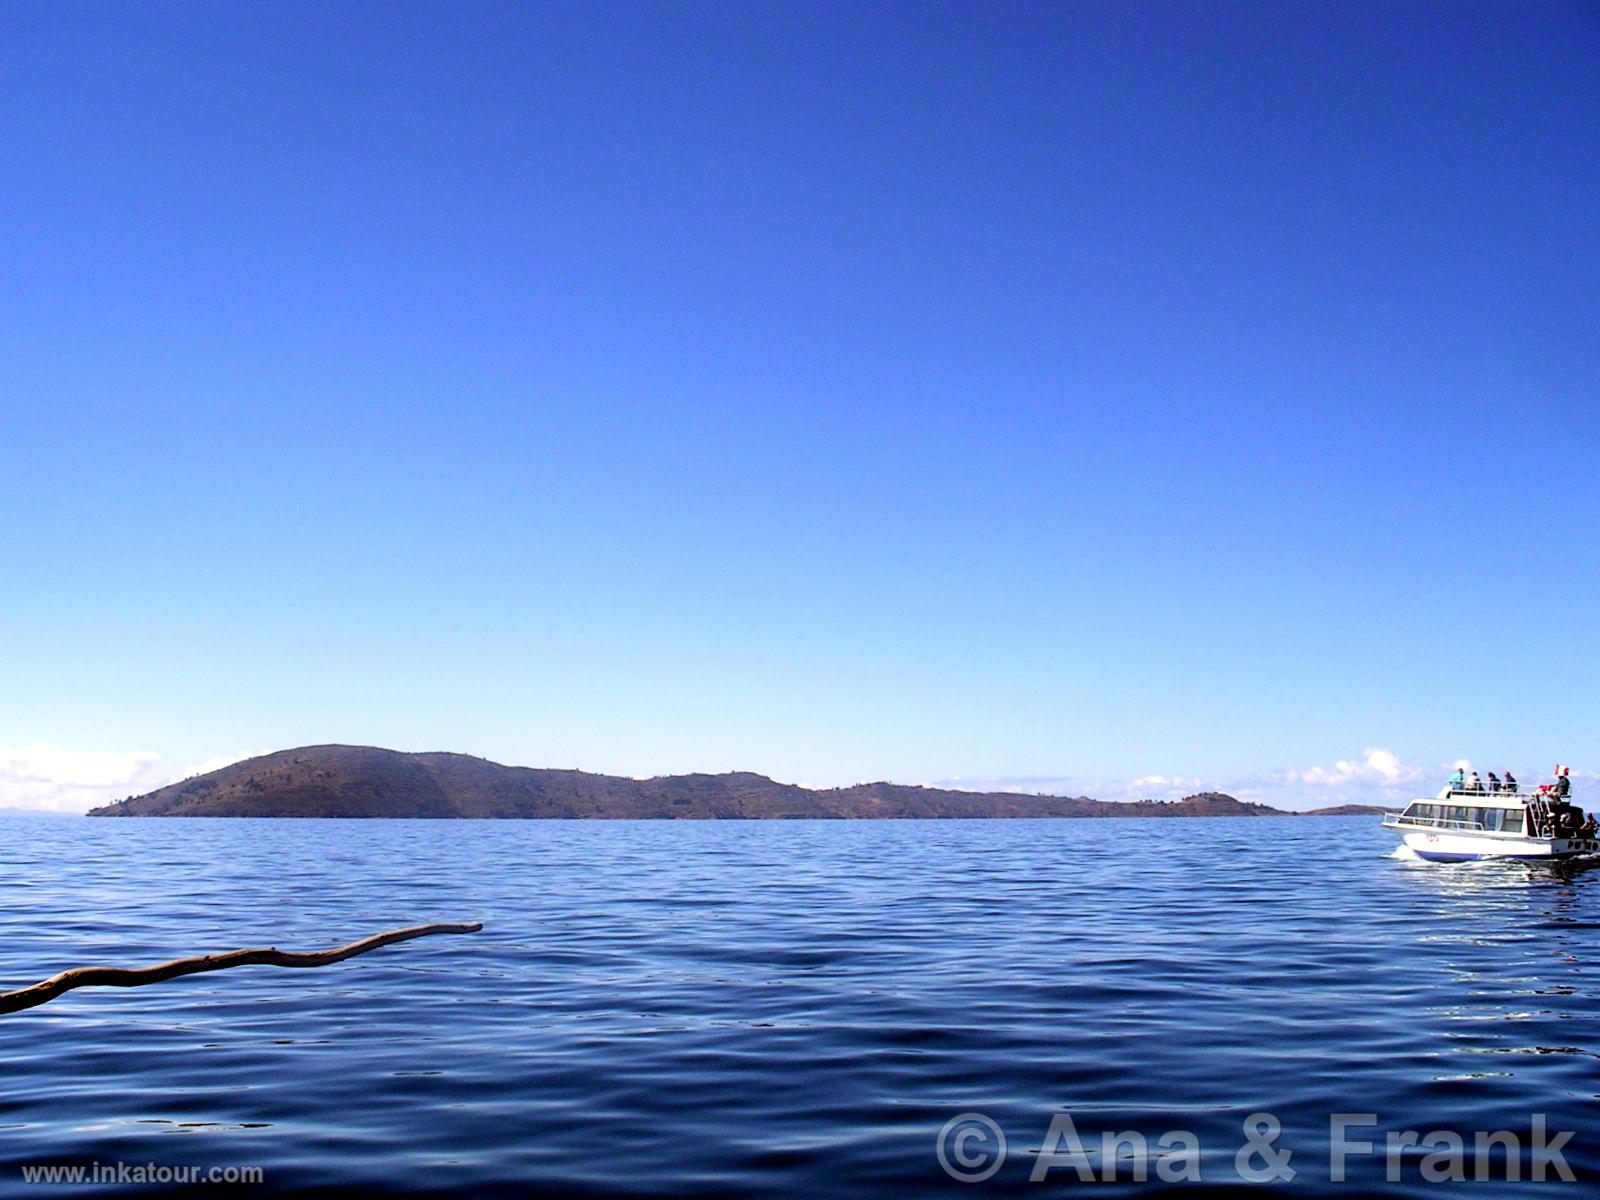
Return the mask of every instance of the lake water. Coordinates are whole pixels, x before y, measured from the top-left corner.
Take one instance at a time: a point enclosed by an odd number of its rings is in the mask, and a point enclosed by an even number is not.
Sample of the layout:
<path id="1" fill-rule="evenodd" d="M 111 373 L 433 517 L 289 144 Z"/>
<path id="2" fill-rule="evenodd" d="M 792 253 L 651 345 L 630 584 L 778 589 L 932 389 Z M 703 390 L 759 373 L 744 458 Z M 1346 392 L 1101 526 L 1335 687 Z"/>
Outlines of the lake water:
<path id="1" fill-rule="evenodd" d="M 1129 1182 L 1133 1150 L 1101 1159 L 1101 1132 L 1190 1133 L 1196 1147 L 1159 1160 L 1197 1196 L 1271 1163 L 1237 1159 L 1251 1114 L 1272 1113 L 1295 1177 L 1259 1187 L 1254 1195 L 1449 1194 L 1420 1176 L 1422 1150 L 1400 1157 L 1401 1182 L 1385 1183 L 1382 1137 L 1398 1131 L 1516 1131 L 1526 1143 L 1536 1114 L 1573 1137 L 1561 1151 L 1579 1183 L 1467 1184 L 1467 1195 L 1594 1195 L 1600 1175 L 1600 1014 L 1595 956 L 1600 870 L 1403 862 L 1374 819 L 916 822 L 602 822 L 75 820 L 0 820 L 0 991 L 82 964 L 140 965 L 241 946 L 322 949 L 397 925 L 481 919 L 483 933 L 419 940 L 317 971 L 249 967 L 134 989 L 85 989 L 0 1021 L 0 1194 L 73 1194 L 23 1183 L 22 1166 L 117 1164 L 261 1168 L 256 1195 L 326 1184 L 410 1193 L 850 1196 L 1140 1194 L 1165 1185 Z M 958 1183 L 939 1163 L 940 1130 L 961 1113 L 981 1113 L 1005 1135 L 1008 1155 L 984 1183 Z M 1350 1159 L 1345 1187 L 1330 1184 L 1329 1115 L 1375 1113 L 1377 1151 Z M 1118 1168 L 1120 1183 L 1086 1183 L 1064 1158 L 1029 1183 L 1053 1117 L 1068 1113 L 1099 1178 Z M 993 1161 L 996 1138 L 973 1119 L 944 1135 L 945 1162 L 971 1174 Z"/>

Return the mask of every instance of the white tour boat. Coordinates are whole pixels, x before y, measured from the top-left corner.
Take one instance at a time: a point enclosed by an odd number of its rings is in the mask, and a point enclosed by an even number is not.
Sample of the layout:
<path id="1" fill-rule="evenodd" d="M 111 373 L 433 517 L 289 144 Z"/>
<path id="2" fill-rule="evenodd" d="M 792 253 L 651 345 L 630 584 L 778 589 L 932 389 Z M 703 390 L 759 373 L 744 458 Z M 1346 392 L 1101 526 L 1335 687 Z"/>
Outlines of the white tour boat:
<path id="1" fill-rule="evenodd" d="M 1546 791 L 1527 793 L 1464 791 L 1445 787 L 1435 798 L 1414 800 L 1402 813 L 1385 815 L 1382 825 L 1400 834 L 1405 845 L 1422 858 L 1433 861 L 1455 862 L 1491 858 L 1511 858 L 1531 860 L 1561 860 L 1600 852 L 1592 824 L 1585 826 L 1582 812 L 1578 813 L 1576 830 L 1559 826 L 1562 801 Z"/>

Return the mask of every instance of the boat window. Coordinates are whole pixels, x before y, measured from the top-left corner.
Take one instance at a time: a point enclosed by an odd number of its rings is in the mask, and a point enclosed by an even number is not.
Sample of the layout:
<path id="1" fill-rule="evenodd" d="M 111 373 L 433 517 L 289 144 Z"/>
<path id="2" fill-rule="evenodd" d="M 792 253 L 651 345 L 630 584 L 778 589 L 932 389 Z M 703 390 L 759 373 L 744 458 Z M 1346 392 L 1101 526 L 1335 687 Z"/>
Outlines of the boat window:
<path id="1" fill-rule="evenodd" d="M 1523 810 L 1519 809 L 1503 810 L 1501 831 L 1519 834 L 1523 832 Z"/>
<path id="2" fill-rule="evenodd" d="M 1449 806 L 1447 814 L 1450 821 L 1454 823 L 1459 827 L 1465 827 L 1469 822 L 1469 811 L 1466 806 Z"/>
<path id="3" fill-rule="evenodd" d="M 1493 831 L 1499 831 L 1501 826 L 1503 810 L 1497 809 L 1485 809 L 1480 812 L 1482 828 Z"/>

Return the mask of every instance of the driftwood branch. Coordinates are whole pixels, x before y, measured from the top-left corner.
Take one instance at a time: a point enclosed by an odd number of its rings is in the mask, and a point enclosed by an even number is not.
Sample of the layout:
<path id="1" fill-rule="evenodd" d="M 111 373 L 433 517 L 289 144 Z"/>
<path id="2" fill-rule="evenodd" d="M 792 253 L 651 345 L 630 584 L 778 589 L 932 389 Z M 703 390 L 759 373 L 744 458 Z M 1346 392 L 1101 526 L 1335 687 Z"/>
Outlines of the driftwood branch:
<path id="1" fill-rule="evenodd" d="M 0 994 L 0 1015 L 16 1012 L 48 1002 L 71 989 L 88 986 L 130 987 L 156 983 L 187 975 L 249 965 L 269 965 L 294 968 L 323 967 L 387 945 L 429 935 L 478 932 L 483 927 L 480 922 L 461 924 L 431 924 L 388 931 L 325 951 L 296 953 L 270 948 L 241 949 L 220 954 L 191 957 L 139 969 L 88 967 L 68 970 L 26 988 Z"/>

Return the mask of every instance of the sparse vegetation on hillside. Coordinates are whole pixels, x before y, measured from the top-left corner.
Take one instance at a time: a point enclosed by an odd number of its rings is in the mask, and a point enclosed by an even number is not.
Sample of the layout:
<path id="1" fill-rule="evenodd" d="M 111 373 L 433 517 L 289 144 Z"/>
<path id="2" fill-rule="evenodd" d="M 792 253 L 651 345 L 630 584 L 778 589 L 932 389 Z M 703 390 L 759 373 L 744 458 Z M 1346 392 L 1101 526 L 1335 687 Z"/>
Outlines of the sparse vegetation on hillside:
<path id="1" fill-rule="evenodd" d="M 782 783 L 754 773 L 696 774 L 640 780 L 568 770 L 507 767 L 471 756 L 445 753 L 408 754 L 379 748 L 330 745 L 304 748 L 261 756 L 93 811 L 96 816 L 184 816 L 757 819 L 836 818 L 937 818 L 1283 816 L 1283 811 L 1208 791 L 1178 801 L 1118 803 L 1088 798 L 1008 793 L 977 793 L 881 782 L 818 791 Z"/>

